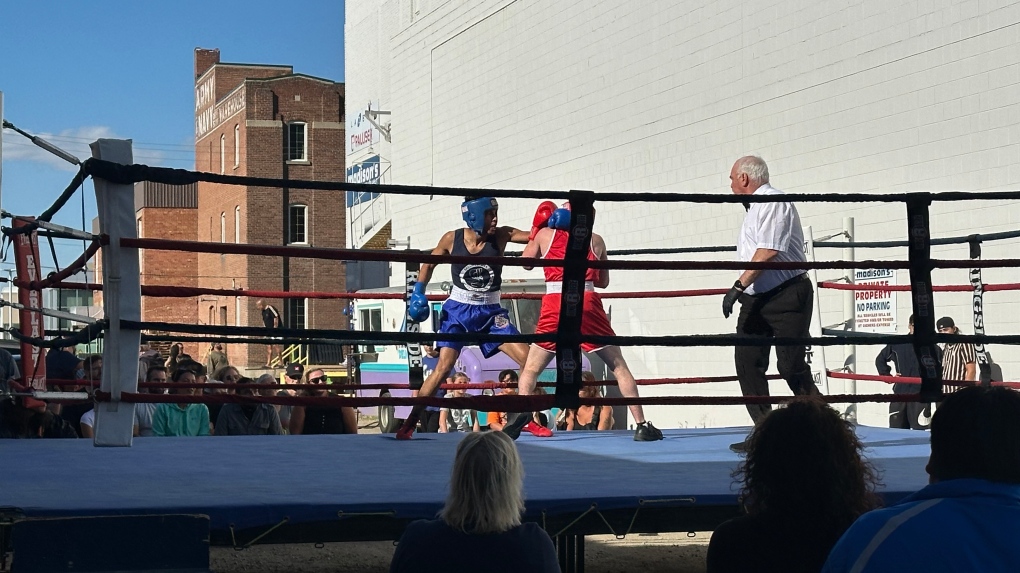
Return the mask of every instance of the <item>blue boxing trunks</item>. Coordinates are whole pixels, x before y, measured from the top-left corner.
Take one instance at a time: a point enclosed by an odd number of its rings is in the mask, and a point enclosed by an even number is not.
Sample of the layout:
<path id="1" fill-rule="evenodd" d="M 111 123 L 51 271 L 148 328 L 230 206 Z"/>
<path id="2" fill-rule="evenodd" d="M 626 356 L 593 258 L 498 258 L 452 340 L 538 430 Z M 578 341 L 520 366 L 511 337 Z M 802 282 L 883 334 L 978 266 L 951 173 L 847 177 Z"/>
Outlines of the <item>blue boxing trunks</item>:
<path id="1" fill-rule="evenodd" d="M 445 334 L 463 333 L 509 335 L 519 334 L 518 329 L 511 323 L 507 310 L 497 303 L 475 304 L 462 302 L 451 297 L 442 305 L 439 317 L 439 327 L 437 332 Z M 503 343 L 494 341 L 479 343 L 480 348 L 484 357 L 489 358 L 499 352 L 499 346 Z M 470 342 L 438 341 L 435 347 L 440 348 L 447 347 L 459 351 Z M 498 292 L 489 294 L 498 296 Z"/>

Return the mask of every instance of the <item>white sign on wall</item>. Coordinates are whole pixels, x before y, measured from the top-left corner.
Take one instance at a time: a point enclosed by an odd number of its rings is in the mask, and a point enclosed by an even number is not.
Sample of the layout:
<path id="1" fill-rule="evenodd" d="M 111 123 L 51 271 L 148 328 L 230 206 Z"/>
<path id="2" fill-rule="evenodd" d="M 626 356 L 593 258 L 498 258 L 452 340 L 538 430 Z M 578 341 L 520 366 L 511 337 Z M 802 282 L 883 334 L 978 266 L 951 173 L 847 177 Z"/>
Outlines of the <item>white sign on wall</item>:
<path id="1" fill-rule="evenodd" d="M 895 291 L 866 290 L 855 290 L 855 330 L 859 332 L 890 333 L 896 332 L 897 301 Z M 860 285 L 896 285 L 896 271 L 888 269 L 855 269 L 855 284 Z"/>
<path id="2" fill-rule="evenodd" d="M 368 120 L 365 115 L 366 109 L 378 110 L 379 106 L 378 102 L 371 102 L 353 110 L 348 113 L 346 125 L 346 135 L 347 139 L 346 154 L 349 156 L 380 142 L 381 134 Z"/>

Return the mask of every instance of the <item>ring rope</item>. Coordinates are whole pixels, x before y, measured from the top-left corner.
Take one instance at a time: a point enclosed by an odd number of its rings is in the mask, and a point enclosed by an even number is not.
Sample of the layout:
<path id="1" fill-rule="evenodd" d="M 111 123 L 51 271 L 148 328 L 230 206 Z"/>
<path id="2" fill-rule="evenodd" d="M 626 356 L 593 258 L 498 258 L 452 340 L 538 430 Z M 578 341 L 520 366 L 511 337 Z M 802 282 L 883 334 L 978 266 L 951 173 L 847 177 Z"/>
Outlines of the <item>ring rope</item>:
<path id="1" fill-rule="evenodd" d="M 556 396 L 552 394 L 523 396 L 517 395 L 441 397 L 423 396 L 414 397 L 276 396 L 225 394 L 179 395 L 123 392 L 120 401 L 131 403 L 151 403 L 256 404 L 260 403 L 325 408 L 352 407 L 357 408 L 380 406 L 413 406 L 419 404 L 429 406 L 451 408 L 464 408 L 487 412 L 496 411 L 526 412 L 547 410 L 554 407 Z M 580 404 L 619 406 L 641 405 L 648 406 L 779 404 L 793 400 L 795 396 L 674 396 L 670 397 L 610 398 L 582 398 Z M 823 395 L 819 398 L 829 403 L 894 402 L 929 401 L 921 399 L 920 394 L 890 394 Z M 97 402 L 113 402 L 110 392 L 98 390 L 93 394 Z"/>
<path id="2" fill-rule="evenodd" d="M 818 283 L 818 287 L 837 290 L 854 291 L 906 292 L 912 291 L 912 285 L 883 285 L 861 284 L 852 284 L 830 281 L 823 281 Z M 974 291 L 974 286 L 969 284 L 964 285 L 950 285 L 932 286 L 933 292 L 970 292 Z M 1020 283 L 1003 283 L 1001 284 L 984 284 L 982 290 L 986 291 L 1009 291 L 1020 290 Z"/>
<path id="3" fill-rule="evenodd" d="M 90 157 L 81 166 L 90 176 L 102 178 L 115 183 L 126 184 L 148 181 L 178 185 L 185 185 L 202 181 L 243 186 L 381 193 L 404 195 L 430 195 L 463 197 L 466 190 L 479 190 L 475 188 L 463 188 L 315 181 L 238 176 L 141 165 L 125 165 Z M 982 200 L 1020 200 L 1020 191 L 991 191 L 973 192 L 950 191 L 879 194 L 857 193 L 838 193 L 827 194 L 789 193 L 781 196 L 753 195 L 738 196 L 718 193 L 639 193 L 597 192 L 598 200 L 608 202 L 732 203 L 737 204 L 779 202 L 863 203 L 918 202 Z M 571 199 L 571 192 L 555 191 L 487 189 L 485 195 L 500 198 L 553 199 Z"/>
<path id="4" fill-rule="evenodd" d="M 348 261 L 372 261 L 439 264 L 449 263 L 494 264 L 507 266 L 560 267 L 566 266 L 563 259 L 488 257 L 453 255 L 436 255 L 419 251 L 403 250 L 396 251 L 343 249 L 246 244 L 219 243 L 143 238 L 120 238 L 120 246 L 129 248 L 165 250 L 219 254 L 240 254 Z M 910 269 L 910 261 L 894 260 L 775 262 L 703 261 L 674 261 L 584 260 L 585 268 L 628 270 L 808 270 L 813 269 L 830 270 L 882 268 L 887 269 Z M 932 268 L 1011 268 L 1020 266 L 1020 259 L 989 259 L 978 261 L 967 259 L 928 259 Z"/>
<path id="5" fill-rule="evenodd" d="M 774 346 L 835 346 L 849 343 L 879 345 L 915 342 L 920 333 L 910 334 L 875 335 L 852 333 L 839 337 L 784 337 L 738 336 L 727 334 L 649 336 L 611 336 L 581 335 L 580 341 L 610 346 L 759 346 L 765 341 Z M 475 343 L 480 342 L 520 342 L 529 344 L 539 342 L 556 342 L 558 333 L 505 335 L 464 333 L 430 333 L 378 332 L 324 329 L 289 329 L 273 329 L 273 337 L 300 340 L 312 337 L 347 343 L 353 340 L 378 343 L 412 343 L 427 344 L 434 341 Z M 211 335 L 266 336 L 264 327 L 252 327 L 133 321 L 121 319 L 119 323 L 123 329 Z M 997 344 L 1020 344 L 1020 335 L 976 335 L 932 333 L 934 342 L 977 342 Z"/>
<path id="6" fill-rule="evenodd" d="M 849 373 L 838 372 L 829 370 L 827 374 L 830 378 L 872 381 L 877 381 L 895 384 L 905 384 L 918 385 L 922 383 L 920 377 L 890 376 Z M 943 384 L 962 387 L 967 386 L 980 385 L 979 381 L 957 380 L 943 380 Z M 990 382 L 994 386 L 1002 386 L 1020 390 L 1020 382 Z"/>

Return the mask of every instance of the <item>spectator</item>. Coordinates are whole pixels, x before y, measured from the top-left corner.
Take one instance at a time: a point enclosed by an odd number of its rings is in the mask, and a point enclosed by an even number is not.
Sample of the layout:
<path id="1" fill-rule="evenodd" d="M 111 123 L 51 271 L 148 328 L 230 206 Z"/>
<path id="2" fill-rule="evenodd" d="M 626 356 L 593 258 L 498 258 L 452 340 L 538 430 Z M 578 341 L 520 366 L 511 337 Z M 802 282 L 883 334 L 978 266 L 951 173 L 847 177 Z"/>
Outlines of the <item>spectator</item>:
<path id="1" fill-rule="evenodd" d="M 286 366 L 283 384 L 300 384 L 304 374 L 303 365 L 299 363 L 291 363 Z M 277 405 L 276 408 L 284 431 L 288 433 L 293 406 L 289 405 Z M 282 389 L 277 392 L 277 396 L 295 396 L 299 393 L 293 389 Z"/>
<path id="2" fill-rule="evenodd" d="M 209 410 L 205 404 L 177 403 L 179 404 L 161 403 L 157 407 L 153 415 L 152 426 L 153 436 L 209 436 L 210 432 Z M 194 371 L 181 365 L 172 375 L 172 382 L 192 384 L 196 383 L 196 375 Z M 196 388 L 174 388 L 171 393 L 184 396 L 190 396 L 196 394 Z"/>
<path id="3" fill-rule="evenodd" d="M 84 381 L 87 377 L 82 360 L 67 350 L 54 348 L 48 351 L 45 358 L 47 378 L 55 380 Z M 77 428 L 81 417 L 85 412 L 92 408 L 91 402 L 81 402 L 79 403 L 51 404 L 47 407 L 51 412 L 58 414 L 73 427 Z M 82 391 L 82 386 L 50 386 L 49 390 L 62 391 Z M 80 431 L 75 429 L 76 435 Z"/>
<path id="4" fill-rule="evenodd" d="M 289 424 L 291 434 L 297 435 L 304 434 L 358 434 L 357 418 L 353 408 L 346 406 L 317 406 L 313 407 L 295 406 L 292 411 Z M 308 383 L 320 385 L 313 391 L 303 394 L 318 398 L 325 398 L 331 395 L 327 386 L 329 380 L 322 368 L 308 371 Z"/>
<path id="5" fill-rule="evenodd" d="M 957 380 L 977 381 L 976 349 L 974 344 L 966 342 L 954 342 L 942 344 L 942 374 L 943 380 Z M 936 324 L 937 329 L 940 334 L 962 334 L 951 317 L 941 317 Z M 956 387 L 947 387 L 950 392 Z"/>
<path id="6" fill-rule="evenodd" d="M 215 426 L 215 435 L 219 436 L 242 435 L 279 435 L 283 434 L 278 414 L 271 404 L 244 404 L 230 403 L 224 405 L 220 411 Z M 236 381 L 239 385 L 237 391 L 237 395 L 252 396 L 256 395 L 255 381 L 249 378 L 243 377 Z"/>
<path id="7" fill-rule="evenodd" d="M 172 376 L 176 370 L 178 362 L 182 359 L 183 349 L 183 345 L 180 343 L 173 343 L 170 348 L 169 355 L 164 365 L 170 374 Z"/>
<path id="8" fill-rule="evenodd" d="M 82 438 L 94 438 L 95 408 L 92 408 L 83 414 L 79 423 L 79 432 Z"/>
<path id="9" fill-rule="evenodd" d="M 93 409 L 92 396 L 101 383 L 103 367 L 103 359 L 101 354 L 91 354 L 81 361 L 81 370 L 84 374 L 83 382 L 88 382 L 80 387 L 71 387 L 72 390 L 84 390 L 89 397 L 88 401 L 64 404 L 60 410 L 61 417 L 73 427 L 80 437 L 91 437 L 82 430 L 81 421 L 86 413 Z M 90 431 L 94 421 L 90 423 Z"/>
<path id="10" fill-rule="evenodd" d="M 520 523 L 525 508 L 523 498 L 523 465 L 511 438 L 502 432 L 469 433 L 458 445 L 453 467 L 447 499 L 438 519 L 416 521 L 407 526 L 394 553 L 390 568 L 391 573 L 426 571 L 470 571 L 486 563 L 488 571 L 525 571 L 531 573 L 560 573 L 554 546 L 548 534 L 535 523 Z"/>
<path id="11" fill-rule="evenodd" d="M 215 373 L 228 366 L 229 366 L 229 361 L 226 355 L 223 351 L 223 344 L 216 342 L 210 349 L 206 357 L 206 371 L 209 373 Z"/>
<path id="12" fill-rule="evenodd" d="M 879 499 L 873 490 L 877 482 L 876 472 L 862 457 L 863 446 L 849 422 L 817 397 L 795 397 L 788 406 L 766 413 L 748 436 L 746 457 L 735 474 L 740 479 L 742 501 L 747 514 L 724 522 L 712 534 L 707 555 L 707 573 L 759 571 L 818 572 L 833 545 L 856 518 L 877 506 Z"/>
<path id="13" fill-rule="evenodd" d="M 227 387 L 222 384 L 236 384 L 243 378 L 236 367 L 227 365 L 215 371 L 208 371 L 214 373 L 209 385 L 203 389 L 203 394 L 233 394 L 235 390 L 233 386 Z M 214 421 L 214 429 L 216 421 L 218 421 L 220 412 L 225 405 L 223 404 L 209 404 L 210 415 L 210 419 Z"/>
<path id="14" fill-rule="evenodd" d="M 480 427 L 477 412 L 471 409 L 461 408 L 444 408 L 440 411 L 438 432 L 442 433 L 453 432 L 480 432 Z M 467 384 L 470 380 L 466 373 L 458 372 L 450 382 L 454 384 Z M 466 390 L 462 388 L 447 391 L 446 398 L 467 396 Z"/>
<path id="15" fill-rule="evenodd" d="M 582 404 L 578 409 L 567 409 L 565 430 L 608 430 L 612 429 L 614 422 L 612 406 L 604 405 L 599 406 Z M 601 397 L 601 388 L 597 386 L 584 384 L 579 391 L 582 401 L 593 398 Z M 582 373 L 582 382 L 595 382 L 595 378 L 593 373 L 586 371 Z"/>
<path id="16" fill-rule="evenodd" d="M 494 431 L 502 431 L 507 422 L 507 412 L 498 412 L 494 411 L 488 413 L 487 418 L 488 424 L 488 429 Z M 517 394 L 517 388 L 502 388 L 498 395 L 503 395 L 508 396 Z"/>
<path id="17" fill-rule="evenodd" d="M 159 351 L 151 348 L 146 343 L 140 346 L 139 360 L 138 379 L 139 383 L 146 381 L 149 370 L 154 366 L 163 366 L 165 369 L 165 362 L 160 355 Z"/>
<path id="18" fill-rule="evenodd" d="M 135 409 L 134 436 L 146 437 L 150 437 L 154 435 L 152 430 L 153 416 L 159 404 L 150 402 L 148 403 L 135 403 Z M 166 384 L 168 380 L 168 376 L 166 367 L 161 365 L 154 365 L 149 367 L 145 375 L 145 382 L 154 383 Z M 166 394 L 166 388 L 143 388 L 139 390 L 143 392 L 147 391 L 149 394 L 161 395 Z"/>
<path id="19" fill-rule="evenodd" d="M 885 376 L 893 375 L 889 363 L 892 362 L 896 369 L 896 376 L 913 377 L 920 377 L 920 364 L 915 353 L 914 344 L 906 343 L 885 346 L 876 357 L 875 364 L 879 374 Z M 891 402 L 889 406 L 889 428 L 925 430 L 930 426 L 931 412 L 931 404 L 914 402 Z M 893 385 L 893 394 L 915 394 L 919 392 L 920 386 L 916 384 L 897 383 Z M 914 316 L 910 315 L 908 325 L 908 334 L 914 334 Z"/>
<path id="20" fill-rule="evenodd" d="M 554 429 L 555 419 L 551 409 L 539 411 L 533 413 L 533 421 L 538 424 L 551 430 Z M 538 396 L 543 395 L 547 395 L 546 389 L 540 386 L 536 385 L 532 394 Z"/>
<path id="21" fill-rule="evenodd" d="M 427 406 L 423 412 L 420 421 L 419 431 L 427 433 L 437 433 L 440 429 L 440 412 L 441 408 L 437 406 Z M 422 345 L 422 351 L 423 357 L 434 359 L 438 358 L 440 352 L 434 346 L 428 345 Z M 448 391 L 439 386 L 436 390 L 434 397 L 444 397 Z M 446 378 L 446 383 L 452 383 L 453 379 L 452 376 Z M 411 389 L 412 396 L 417 396 L 418 390 Z"/>
<path id="22" fill-rule="evenodd" d="M 930 484 L 894 506 L 865 514 L 849 528 L 833 549 L 822 571 L 826 573 L 922 570 L 929 573 L 968 571 L 993 572 L 1014 572 L 1020 568 L 1020 544 L 1016 542 L 1020 512 L 1020 393 L 1004 387 L 966 387 L 947 396 L 934 413 L 931 428 L 931 451 L 926 469 Z"/>
<path id="23" fill-rule="evenodd" d="M 278 311 L 271 305 L 266 303 L 262 300 L 258 300 L 255 305 L 260 312 L 264 326 L 269 332 L 266 345 L 267 357 L 265 368 L 271 368 L 274 362 L 278 357 L 276 351 L 277 345 L 273 344 L 275 331 L 281 327 L 281 319 Z"/>

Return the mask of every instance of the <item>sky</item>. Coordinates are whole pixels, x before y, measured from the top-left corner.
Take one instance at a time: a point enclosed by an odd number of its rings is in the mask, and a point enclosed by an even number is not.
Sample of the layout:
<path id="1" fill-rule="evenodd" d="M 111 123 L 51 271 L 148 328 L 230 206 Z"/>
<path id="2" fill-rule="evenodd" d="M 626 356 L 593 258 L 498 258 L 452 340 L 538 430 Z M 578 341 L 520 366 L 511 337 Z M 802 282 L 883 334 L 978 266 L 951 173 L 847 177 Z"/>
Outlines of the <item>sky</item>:
<path id="1" fill-rule="evenodd" d="M 187 169 L 194 169 L 194 48 L 219 49 L 221 62 L 290 65 L 295 72 L 343 82 L 344 78 L 343 30 L 344 8 L 343 0 L 154 0 L 95 0 L 91 1 L 19 0 L 0 3 L 0 90 L 3 94 L 3 118 L 28 133 L 39 136 L 83 160 L 90 157 L 89 143 L 99 138 L 132 139 L 135 163 Z M 11 214 L 36 216 L 42 213 L 68 185 L 78 168 L 37 147 L 14 131 L 2 130 L 2 179 L 0 183 L 0 207 Z M 89 231 L 96 212 L 94 190 L 90 182 L 54 217 L 53 222 Z M 81 242 L 60 242 L 58 256 L 61 267 L 82 253 Z M 13 254 L 6 252 L 0 272 L 13 266 Z M 44 265 L 52 265 L 45 242 L 40 242 Z"/>

